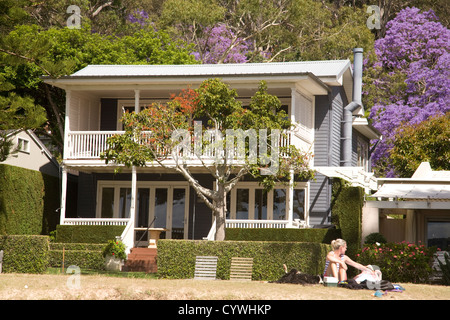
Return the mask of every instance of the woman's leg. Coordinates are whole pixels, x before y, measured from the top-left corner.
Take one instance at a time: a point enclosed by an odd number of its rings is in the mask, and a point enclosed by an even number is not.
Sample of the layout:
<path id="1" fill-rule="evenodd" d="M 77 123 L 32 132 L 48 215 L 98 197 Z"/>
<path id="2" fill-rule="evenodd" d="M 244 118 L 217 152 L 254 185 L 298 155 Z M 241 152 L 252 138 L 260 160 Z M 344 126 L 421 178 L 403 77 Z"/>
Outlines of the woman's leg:
<path id="1" fill-rule="evenodd" d="M 347 280 L 347 276 L 346 271 L 344 268 L 339 268 L 339 281 L 345 281 Z"/>
<path id="2" fill-rule="evenodd" d="M 338 278 L 338 271 L 337 264 L 335 263 L 330 263 L 327 271 L 327 276 L 331 276 L 337 278 Z"/>

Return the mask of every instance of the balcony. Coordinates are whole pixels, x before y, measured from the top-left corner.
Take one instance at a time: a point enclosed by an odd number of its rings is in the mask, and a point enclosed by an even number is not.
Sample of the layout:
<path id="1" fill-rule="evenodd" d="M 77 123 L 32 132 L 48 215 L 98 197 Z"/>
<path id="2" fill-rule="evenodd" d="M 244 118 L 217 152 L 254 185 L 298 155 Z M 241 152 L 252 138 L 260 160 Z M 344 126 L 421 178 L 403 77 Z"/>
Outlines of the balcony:
<path id="1" fill-rule="evenodd" d="M 64 160 L 101 160 L 101 154 L 105 152 L 109 148 L 107 140 L 114 135 L 119 134 L 124 134 L 124 131 L 73 131 L 68 133 L 65 145 Z M 280 136 L 279 146 L 280 148 L 289 146 L 292 143 L 298 147 L 304 146 L 306 142 L 296 133 L 288 132 L 288 134 Z M 214 153 L 208 152 L 203 152 L 202 160 L 214 159 Z M 187 160 L 193 160 L 191 161 L 199 160 L 198 156 L 192 152 L 187 155 Z M 146 133 L 142 142 L 146 143 L 144 138 L 150 136 Z M 281 158 L 282 157 L 287 155 L 280 154 Z"/>

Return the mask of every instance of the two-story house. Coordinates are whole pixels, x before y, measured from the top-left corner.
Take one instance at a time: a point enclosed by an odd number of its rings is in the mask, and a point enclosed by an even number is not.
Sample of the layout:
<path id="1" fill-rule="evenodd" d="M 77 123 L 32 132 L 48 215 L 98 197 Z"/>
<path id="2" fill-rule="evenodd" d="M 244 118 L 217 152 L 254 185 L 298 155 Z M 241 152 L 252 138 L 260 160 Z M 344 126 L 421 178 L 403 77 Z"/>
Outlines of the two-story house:
<path id="1" fill-rule="evenodd" d="M 155 101 L 162 101 L 188 87 L 194 88 L 207 78 L 219 78 L 236 90 L 241 99 L 250 98 L 256 91 L 261 80 L 267 81 L 268 92 L 278 96 L 286 112 L 297 125 L 297 129 L 289 134 L 288 142 L 314 154 L 312 165 L 317 171 L 316 180 L 297 183 L 291 187 L 280 186 L 267 193 L 255 182 L 245 178 L 229 194 L 227 227 L 314 227 L 330 225 L 331 177 L 340 177 L 367 188 L 371 182 L 369 151 L 369 140 L 379 138 L 379 133 L 369 125 L 363 114 L 361 99 L 362 67 L 362 49 L 355 49 L 354 69 L 349 60 L 205 65 L 90 65 L 69 76 L 56 79 L 45 77 L 45 82 L 66 91 L 65 130 L 60 224 L 121 224 L 127 226 L 122 237 L 132 247 L 144 228 L 149 226 L 168 229 L 160 236 L 175 239 L 201 239 L 207 237 L 213 224 L 212 213 L 200 199 L 182 176 L 156 165 L 129 169 L 125 168 L 119 173 L 114 173 L 115 165 L 105 163 L 99 156 L 107 147 L 107 138 L 122 131 L 121 115 L 127 111 L 137 111 Z M 79 171 L 77 217 L 66 217 L 67 173 L 69 169 Z M 195 178 L 205 186 L 212 188 L 215 181 L 208 172 L 199 168 Z"/>

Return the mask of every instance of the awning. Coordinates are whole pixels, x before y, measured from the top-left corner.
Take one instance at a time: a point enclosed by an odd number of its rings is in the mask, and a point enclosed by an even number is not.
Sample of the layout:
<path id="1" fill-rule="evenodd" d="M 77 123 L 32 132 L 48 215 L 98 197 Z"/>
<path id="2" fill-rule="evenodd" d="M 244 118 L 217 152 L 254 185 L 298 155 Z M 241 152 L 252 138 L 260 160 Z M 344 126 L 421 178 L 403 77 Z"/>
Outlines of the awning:
<path id="1" fill-rule="evenodd" d="M 412 199 L 435 200 L 450 200 L 450 184 L 403 184 L 389 183 L 387 184 L 383 184 L 381 187 L 372 197 L 392 198 L 407 199 Z"/>
<path id="2" fill-rule="evenodd" d="M 340 178 L 345 180 L 349 182 L 354 186 L 360 186 L 364 188 L 369 188 L 376 191 L 377 185 L 376 180 L 373 173 L 367 172 L 361 167 L 312 167 L 312 169 L 321 174 L 331 178 Z"/>

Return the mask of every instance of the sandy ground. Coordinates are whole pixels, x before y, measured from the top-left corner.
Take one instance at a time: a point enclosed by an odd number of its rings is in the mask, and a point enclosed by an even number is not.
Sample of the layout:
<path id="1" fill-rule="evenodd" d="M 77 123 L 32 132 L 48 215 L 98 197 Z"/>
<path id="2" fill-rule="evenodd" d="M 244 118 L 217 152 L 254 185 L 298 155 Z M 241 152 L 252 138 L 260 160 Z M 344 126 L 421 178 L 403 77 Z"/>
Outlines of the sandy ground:
<path id="1" fill-rule="evenodd" d="M 141 279 L 110 277 L 95 275 L 56 275 L 0 274 L 0 300 L 7 300 L 450 300 L 450 287 L 446 286 L 431 285 L 401 284 L 406 290 L 400 293 L 396 292 L 389 292 L 381 297 L 372 296 L 373 290 L 353 290 L 341 288 L 328 288 L 321 285 L 311 285 L 305 286 L 293 284 L 280 284 L 254 281 L 250 282 L 225 281 L 221 280 L 212 281 L 196 280 Z"/>

